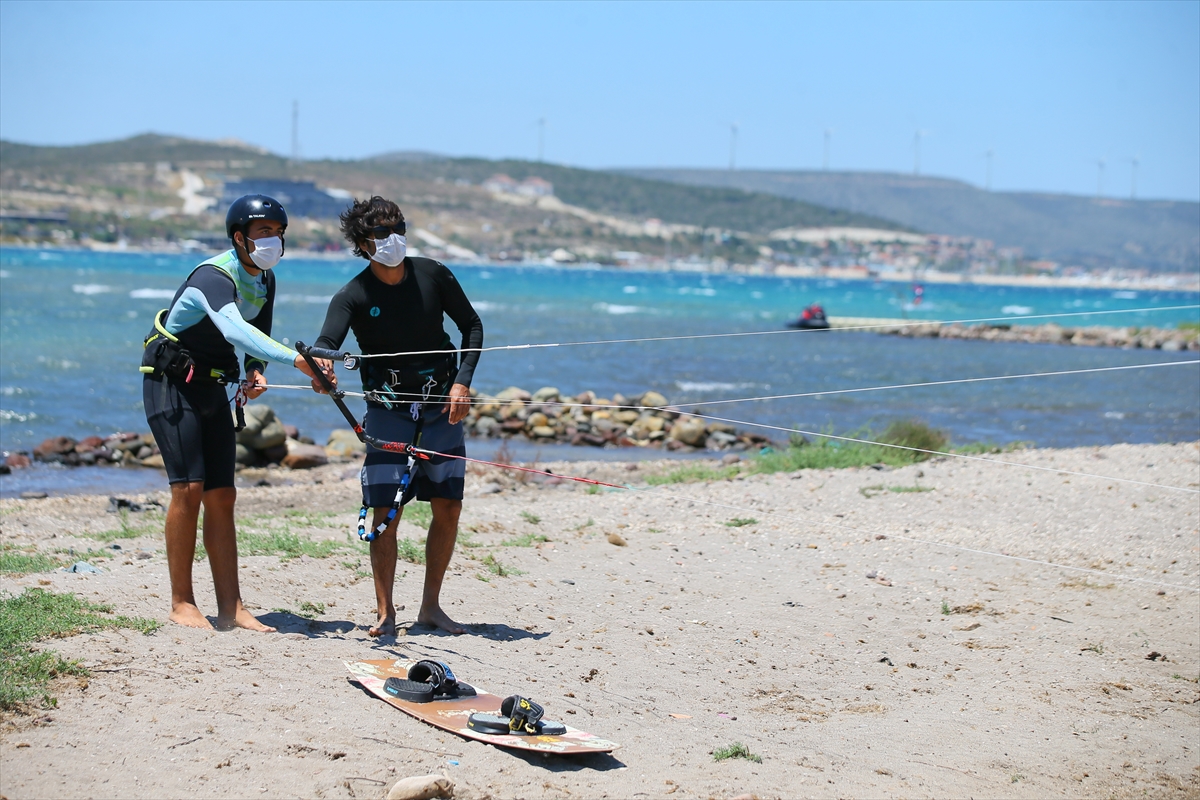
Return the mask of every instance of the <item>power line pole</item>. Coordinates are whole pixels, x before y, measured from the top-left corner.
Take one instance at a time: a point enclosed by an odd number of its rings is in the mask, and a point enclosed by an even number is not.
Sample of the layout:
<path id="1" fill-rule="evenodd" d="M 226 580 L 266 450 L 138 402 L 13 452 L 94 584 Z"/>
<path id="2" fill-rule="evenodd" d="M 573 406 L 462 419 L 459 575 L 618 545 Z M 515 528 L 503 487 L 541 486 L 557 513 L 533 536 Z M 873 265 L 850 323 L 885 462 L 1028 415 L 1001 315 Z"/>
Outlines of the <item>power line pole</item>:
<path id="1" fill-rule="evenodd" d="M 828 171 L 830 166 L 830 155 L 831 137 L 834 131 L 831 127 L 824 130 L 824 148 L 822 165 L 823 171 Z"/>
<path id="2" fill-rule="evenodd" d="M 924 131 L 919 129 L 915 131 L 914 138 L 914 166 L 913 175 L 920 175 L 920 165 L 921 161 L 920 156 L 920 150 L 921 140 L 923 136 L 927 135 L 928 131 Z"/>
<path id="3" fill-rule="evenodd" d="M 1131 163 L 1131 186 L 1130 199 L 1132 200 L 1136 199 L 1137 183 L 1137 176 L 1140 159 L 1138 156 L 1134 156 L 1130 159 Z"/>
<path id="4" fill-rule="evenodd" d="M 729 170 L 733 172 L 736 168 L 736 151 L 738 131 L 739 126 L 737 122 L 732 122 L 731 127 L 730 158 L 729 163 Z"/>
<path id="5" fill-rule="evenodd" d="M 1097 191 L 1096 196 L 1100 198 L 1103 194 L 1104 176 L 1106 161 L 1105 157 L 1100 157 L 1097 161 L 1098 173 Z"/>

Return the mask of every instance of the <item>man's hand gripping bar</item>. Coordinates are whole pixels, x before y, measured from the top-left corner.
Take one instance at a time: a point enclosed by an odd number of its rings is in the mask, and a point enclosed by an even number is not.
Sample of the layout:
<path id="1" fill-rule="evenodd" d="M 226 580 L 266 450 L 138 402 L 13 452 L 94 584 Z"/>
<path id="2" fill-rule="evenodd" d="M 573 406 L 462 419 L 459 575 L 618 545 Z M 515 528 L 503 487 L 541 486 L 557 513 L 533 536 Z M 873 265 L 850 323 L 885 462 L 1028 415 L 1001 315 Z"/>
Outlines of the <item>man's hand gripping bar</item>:
<path id="1" fill-rule="evenodd" d="M 416 449 L 412 444 L 382 441 L 365 433 L 362 426 L 344 403 L 344 392 L 335 388 L 315 361 L 315 357 L 332 360 L 345 359 L 348 363 L 350 359 L 345 352 L 310 347 L 298 341 L 295 349 L 305 360 L 315 375 L 317 380 L 333 400 L 342 414 L 356 434 L 357 438 L 365 444 L 380 450 L 403 453 L 424 460 L 429 460 L 429 455 Z"/>

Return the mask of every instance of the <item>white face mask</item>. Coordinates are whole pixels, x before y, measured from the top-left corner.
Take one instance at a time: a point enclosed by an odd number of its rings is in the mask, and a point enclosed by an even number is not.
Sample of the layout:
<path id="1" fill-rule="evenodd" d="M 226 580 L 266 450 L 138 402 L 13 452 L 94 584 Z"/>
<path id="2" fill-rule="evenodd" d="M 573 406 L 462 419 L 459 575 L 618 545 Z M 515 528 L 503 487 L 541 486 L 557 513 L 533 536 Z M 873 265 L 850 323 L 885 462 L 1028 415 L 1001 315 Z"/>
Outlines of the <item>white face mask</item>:
<path id="1" fill-rule="evenodd" d="M 393 233 L 385 240 L 373 240 L 375 245 L 375 253 L 370 259 L 386 267 L 393 268 L 399 266 L 403 261 L 406 255 L 406 240 L 405 236 Z"/>
<path id="2" fill-rule="evenodd" d="M 250 258 L 259 269 L 269 270 L 279 263 L 283 254 L 283 239 L 277 235 L 256 240 L 248 240 L 253 242 L 255 249 L 248 254 Z"/>

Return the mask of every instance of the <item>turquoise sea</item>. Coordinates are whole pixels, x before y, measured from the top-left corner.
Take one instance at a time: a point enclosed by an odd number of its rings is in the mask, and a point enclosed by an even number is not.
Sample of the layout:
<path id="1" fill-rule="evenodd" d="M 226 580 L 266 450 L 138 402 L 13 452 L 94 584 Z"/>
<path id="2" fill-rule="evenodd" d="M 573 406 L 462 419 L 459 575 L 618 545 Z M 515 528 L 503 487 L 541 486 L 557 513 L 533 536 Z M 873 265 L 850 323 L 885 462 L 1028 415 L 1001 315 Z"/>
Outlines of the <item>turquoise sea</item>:
<path id="1" fill-rule="evenodd" d="M 1164 326 L 1200 319 L 1197 293 L 1069 288 L 1030 288 L 927 284 L 922 305 L 913 308 L 906 283 L 545 267 L 454 266 L 457 275 L 484 320 L 486 345 L 497 345 L 779 330 L 807 304 L 820 301 L 831 316 L 953 320 L 1089 312 L 1090 316 L 1061 318 L 1063 325 Z M 485 353 L 476 374 L 475 388 L 492 393 L 512 384 L 531 390 L 550 384 L 569 394 L 592 388 L 602 395 L 658 390 L 676 403 L 1120 365 L 1195 360 L 1198 354 L 981 342 L 925 340 L 836 332 L 568 347 Z M 164 306 L 200 256 L 1 248 L 0 253 L 0 450 L 26 450 L 52 435 L 81 436 L 147 428 L 141 409 L 140 345 L 156 311 Z M 1193 365 L 1145 371 L 1041 378 L 711 406 L 711 413 L 749 422 L 844 431 L 914 416 L 948 430 L 956 441 L 1032 441 L 1045 447 L 1200 439 L 1200 368 Z M 316 260 L 290 255 L 277 267 L 276 337 L 291 342 L 316 338 L 329 296 L 364 264 L 354 259 Z M 263 396 L 285 420 L 320 441 L 342 422 L 331 402 L 310 393 L 274 391 Z M 272 365 L 268 378 L 285 384 L 302 382 L 297 371 Z M 1102 311 L 1162 308 L 1187 305 L 1192 308 L 1098 315 Z M 476 444 L 484 456 L 495 446 Z M 566 448 L 562 456 L 589 455 Z"/>

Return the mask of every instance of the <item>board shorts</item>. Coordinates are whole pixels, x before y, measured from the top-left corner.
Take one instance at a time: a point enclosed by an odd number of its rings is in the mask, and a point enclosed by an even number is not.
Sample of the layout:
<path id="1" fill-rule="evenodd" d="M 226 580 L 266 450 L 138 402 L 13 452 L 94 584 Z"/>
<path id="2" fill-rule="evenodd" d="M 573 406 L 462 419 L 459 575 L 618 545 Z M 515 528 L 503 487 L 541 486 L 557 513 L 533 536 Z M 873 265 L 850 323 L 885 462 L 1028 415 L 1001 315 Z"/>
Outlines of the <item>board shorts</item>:
<path id="1" fill-rule="evenodd" d="M 186 482 L 203 482 L 205 491 L 234 486 L 236 445 L 233 419 L 225 386 L 214 382 L 183 383 L 169 377 L 145 375 L 143 379 L 143 399 L 147 420 L 161 454 L 170 484 Z"/>
<path id="2" fill-rule="evenodd" d="M 465 456 L 465 432 L 462 423 L 451 425 L 441 403 L 424 405 L 424 418 L 418 442 L 413 442 L 416 425 L 408 405 L 390 410 L 374 405 L 369 406 L 364 422 L 364 429 L 367 434 L 383 441 L 413 443 L 422 448 L 450 455 Z M 460 500 L 464 497 L 465 461 L 432 454 L 428 460 L 417 459 L 411 486 L 401 504 L 406 503 L 414 496 L 422 501 L 438 498 Z M 373 508 L 391 507 L 408 463 L 408 455 L 374 449 L 369 446 L 361 474 L 363 506 Z"/>

